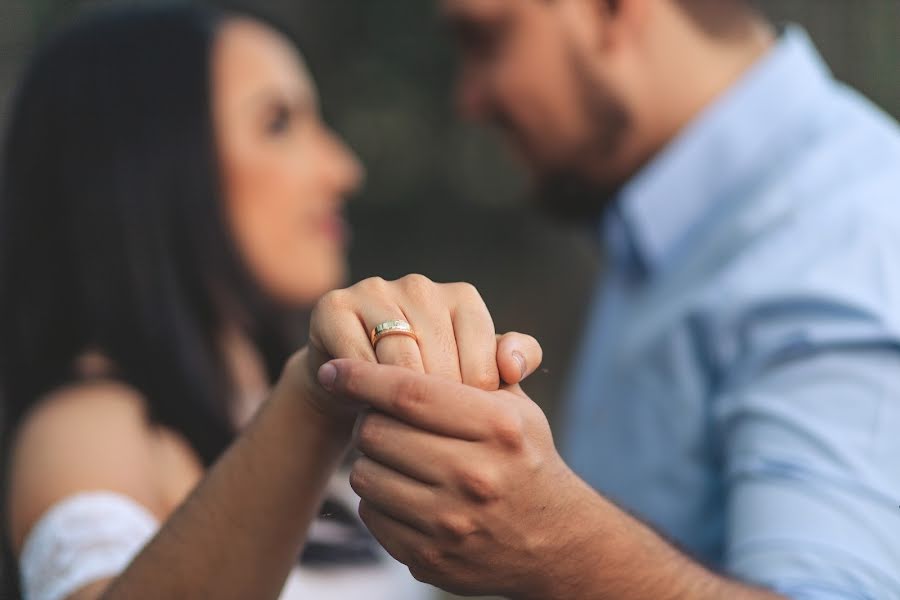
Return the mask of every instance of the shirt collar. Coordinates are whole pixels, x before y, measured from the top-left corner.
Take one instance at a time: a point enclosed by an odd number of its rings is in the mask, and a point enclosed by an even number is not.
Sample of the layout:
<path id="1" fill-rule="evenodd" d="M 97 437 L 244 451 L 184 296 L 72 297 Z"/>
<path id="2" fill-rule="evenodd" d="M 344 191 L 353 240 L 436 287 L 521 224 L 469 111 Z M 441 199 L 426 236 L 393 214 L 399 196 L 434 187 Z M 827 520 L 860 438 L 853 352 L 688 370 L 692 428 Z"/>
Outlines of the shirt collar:
<path id="1" fill-rule="evenodd" d="M 648 271 L 664 267 L 685 241 L 691 238 L 692 229 L 733 189 L 734 182 L 744 180 L 758 162 L 778 144 L 811 94 L 821 90 L 831 79 L 831 74 L 805 31 L 798 26 L 788 26 L 773 49 L 756 64 L 729 90 L 683 130 L 663 151 L 623 188 L 606 221 L 606 236 L 612 247 L 613 260 L 627 255 L 629 264 L 639 264 Z"/>

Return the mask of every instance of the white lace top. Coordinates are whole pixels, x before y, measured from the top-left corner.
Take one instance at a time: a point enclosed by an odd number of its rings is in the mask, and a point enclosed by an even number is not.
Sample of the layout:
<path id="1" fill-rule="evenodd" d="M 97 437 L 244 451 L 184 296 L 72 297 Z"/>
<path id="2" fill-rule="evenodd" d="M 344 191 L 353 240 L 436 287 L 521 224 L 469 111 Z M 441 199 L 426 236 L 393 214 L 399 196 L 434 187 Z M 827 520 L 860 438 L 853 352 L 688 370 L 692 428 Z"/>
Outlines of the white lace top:
<path id="1" fill-rule="evenodd" d="M 115 576 L 125 568 L 157 531 L 159 524 L 155 517 L 135 501 L 123 495 L 105 492 L 79 494 L 63 500 L 52 507 L 32 529 L 24 545 L 20 559 L 20 568 L 24 600 L 62 600 L 90 583 Z M 384 559 L 372 565 L 317 568 L 298 565 L 290 574 L 280 600 L 351 600 L 356 598 L 371 600 L 422 600 L 433 598 L 433 589 L 414 580 L 406 568 L 384 554 Z"/>

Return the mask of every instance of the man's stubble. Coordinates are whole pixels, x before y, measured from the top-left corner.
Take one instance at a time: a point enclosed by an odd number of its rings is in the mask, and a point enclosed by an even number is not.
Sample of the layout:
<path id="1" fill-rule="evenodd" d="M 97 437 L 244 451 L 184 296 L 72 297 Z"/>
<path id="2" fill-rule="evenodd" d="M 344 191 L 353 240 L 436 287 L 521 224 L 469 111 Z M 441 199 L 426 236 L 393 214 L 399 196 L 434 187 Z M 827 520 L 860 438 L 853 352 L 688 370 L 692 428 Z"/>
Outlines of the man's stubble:
<path id="1" fill-rule="evenodd" d="M 569 63 L 577 89 L 579 107 L 589 128 L 585 141 L 563 158 L 537 175 L 535 189 L 536 203 L 544 214 L 562 223 L 593 227 L 601 218 L 606 209 L 614 200 L 625 181 L 603 173 L 612 171 L 611 166 L 621 151 L 632 124 L 631 116 L 624 102 L 615 95 L 613 91 L 593 76 L 584 59 L 573 46 L 569 53 Z"/>

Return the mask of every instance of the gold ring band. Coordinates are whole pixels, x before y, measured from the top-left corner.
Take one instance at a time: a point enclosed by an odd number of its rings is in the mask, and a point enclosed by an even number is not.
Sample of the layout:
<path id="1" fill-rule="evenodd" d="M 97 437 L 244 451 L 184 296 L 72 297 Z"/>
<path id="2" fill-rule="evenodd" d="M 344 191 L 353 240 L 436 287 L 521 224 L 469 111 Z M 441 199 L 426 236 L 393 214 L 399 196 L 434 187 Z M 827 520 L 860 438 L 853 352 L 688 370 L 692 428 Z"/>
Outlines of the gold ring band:
<path id="1" fill-rule="evenodd" d="M 375 349 L 379 341 L 385 337 L 396 335 L 400 335 L 409 337 L 416 341 L 418 339 L 410 324 L 406 321 L 397 319 L 384 322 L 377 325 L 373 328 L 370 334 L 370 341 Z"/>

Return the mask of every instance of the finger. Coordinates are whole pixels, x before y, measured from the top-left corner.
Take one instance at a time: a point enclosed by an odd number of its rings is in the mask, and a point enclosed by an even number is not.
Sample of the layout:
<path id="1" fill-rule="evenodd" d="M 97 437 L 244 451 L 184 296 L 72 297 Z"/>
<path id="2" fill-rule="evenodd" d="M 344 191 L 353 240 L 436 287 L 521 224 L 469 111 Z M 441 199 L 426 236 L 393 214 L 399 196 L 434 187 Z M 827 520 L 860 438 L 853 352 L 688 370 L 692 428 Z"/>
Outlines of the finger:
<path id="1" fill-rule="evenodd" d="M 408 315 L 417 335 L 424 368 L 424 372 L 458 382 L 462 380 L 459 363 L 457 346 L 453 328 L 453 321 L 445 307 L 431 307 L 403 305 L 403 310 Z"/>
<path id="2" fill-rule="evenodd" d="M 363 402 L 375 409 L 414 426 L 447 436 L 474 441 L 488 439 L 497 426 L 498 400 L 488 392 L 441 378 L 415 373 L 406 369 L 346 359 L 341 359 L 324 364 L 318 374 L 319 381 L 325 388 Z"/>
<path id="3" fill-rule="evenodd" d="M 462 382 L 480 389 L 491 391 L 498 390 L 500 383 L 500 374 L 498 370 L 496 330 L 489 311 L 477 291 L 467 284 L 461 284 L 458 292 L 459 302 L 451 311 L 453 327 L 458 353 Z"/>
<path id="4" fill-rule="evenodd" d="M 513 332 L 498 336 L 496 356 L 497 365 L 503 382 L 509 385 L 520 383 L 532 374 L 541 366 L 543 356 L 542 348 L 536 339 L 529 335 Z"/>
<path id="5" fill-rule="evenodd" d="M 392 365 L 404 367 L 420 373 L 425 373 L 426 369 L 420 347 L 415 339 L 401 335 L 388 335 L 376 342 L 375 350 L 378 364 Z"/>
<path id="6" fill-rule="evenodd" d="M 459 382 L 462 378 L 453 323 L 447 299 L 442 291 L 448 286 L 435 283 L 422 275 L 411 275 L 398 280 L 394 297 L 401 309 L 408 317 L 419 339 L 419 345 L 425 372 Z"/>
<path id="7" fill-rule="evenodd" d="M 364 454 L 377 462 L 426 484 L 441 485 L 446 483 L 448 466 L 454 464 L 459 456 L 464 453 L 467 442 L 438 435 L 413 427 L 384 414 L 370 413 L 361 420 L 356 432 L 356 447 Z"/>
<path id="8" fill-rule="evenodd" d="M 360 317 L 354 301 L 345 290 L 337 290 L 324 295 L 317 303 L 311 314 L 309 339 L 312 353 L 312 363 L 317 365 L 334 358 L 350 358 L 375 362 L 377 358 L 369 340 L 365 324 Z"/>
<path id="9" fill-rule="evenodd" d="M 387 334 L 374 343 L 374 350 L 378 364 L 393 365 L 407 368 L 420 373 L 426 372 L 420 347 L 420 342 L 408 336 Z M 408 322 L 416 333 L 416 324 L 410 321 L 402 309 L 396 304 L 389 305 L 384 303 L 368 303 L 360 309 L 360 315 L 366 326 L 369 343 L 371 348 L 371 334 L 375 327 L 388 321 L 399 320 Z"/>
<path id="10" fill-rule="evenodd" d="M 350 485 L 360 498 L 369 503 L 391 518 L 423 533 L 429 534 L 430 526 L 426 517 L 432 513 L 436 503 L 436 496 L 433 488 L 386 467 L 364 456 L 357 459 L 350 474 Z"/>
<path id="11" fill-rule="evenodd" d="M 427 536 L 415 529 L 392 518 L 364 499 L 359 505 L 358 514 L 363 522 L 375 538 L 394 559 L 408 566 L 414 563 L 415 558 L 412 553 L 412 549 L 425 547 L 429 540 Z"/>

